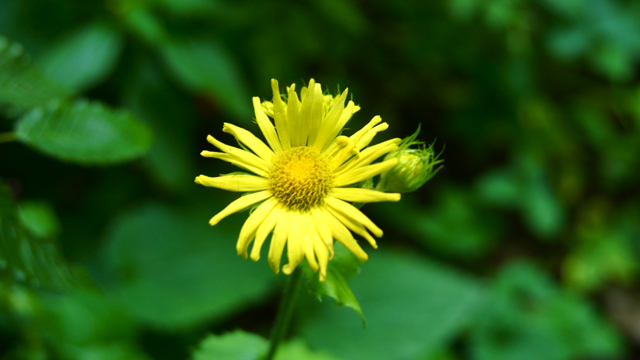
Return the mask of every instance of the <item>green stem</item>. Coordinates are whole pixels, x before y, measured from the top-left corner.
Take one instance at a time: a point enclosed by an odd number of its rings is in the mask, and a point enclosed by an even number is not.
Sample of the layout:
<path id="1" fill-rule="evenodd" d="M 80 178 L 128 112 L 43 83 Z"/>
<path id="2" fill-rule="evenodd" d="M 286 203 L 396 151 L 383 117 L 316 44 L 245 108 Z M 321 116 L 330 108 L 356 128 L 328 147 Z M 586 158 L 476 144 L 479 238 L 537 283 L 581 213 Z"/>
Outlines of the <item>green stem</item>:
<path id="1" fill-rule="evenodd" d="M 9 142 L 11 142 L 17 140 L 17 138 L 14 132 L 7 132 L 3 133 L 0 133 L 0 143 Z"/>
<path id="2" fill-rule="evenodd" d="M 279 344 L 285 336 L 288 329 L 298 296 L 302 281 L 302 272 L 299 266 L 297 267 L 289 278 L 285 287 L 271 335 L 271 341 L 269 350 L 264 360 L 273 360 Z"/>

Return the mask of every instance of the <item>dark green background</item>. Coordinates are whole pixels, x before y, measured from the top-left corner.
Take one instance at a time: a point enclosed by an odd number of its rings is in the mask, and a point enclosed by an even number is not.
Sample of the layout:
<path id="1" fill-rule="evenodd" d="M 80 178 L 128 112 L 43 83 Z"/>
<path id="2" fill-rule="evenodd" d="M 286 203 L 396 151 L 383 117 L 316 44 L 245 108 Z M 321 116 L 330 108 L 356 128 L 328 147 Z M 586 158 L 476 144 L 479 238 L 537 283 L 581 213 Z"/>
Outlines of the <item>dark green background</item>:
<path id="1" fill-rule="evenodd" d="M 289 355 L 301 359 L 419 359 L 423 360 L 634 359 L 640 356 L 640 293 L 637 288 L 640 244 L 640 89 L 637 71 L 640 60 L 640 2 L 616 0 L 282 1 L 136 0 L 79 1 L 1 0 L 0 34 L 24 46 L 35 64 L 64 93 L 128 110 L 153 130 L 154 142 L 147 155 L 121 165 L 89 166 L 59 160 L 19 142 L 0 143 L 0 179 L 9 186 L 35 244 L 58 247 L 62 257 L 95 285 L 62 287 L 0 271 L 0 359 L 187 359 L 205 336 L 238 329 L 268 337 L 284 277 L 272 275 L 264 258 L 257 264 L 235 256 L 235 240 L 246 214 L 234 215 L 212 229 L 206 221 L 238 195 L 193 184 L 196 175 L 215 175 L 236 171 L 226 163 L 199 157 L 208 133 L 231 144 L 233 139 L 220 131 L 225 121 L 254 131 L 251 96 L 271 97 L 270 78 L 300 86 L 313 78 L 332 92 L 349 87 L 353 100 L 362 107 L 347 126 L 348 135 L 379 114 L 391 127 L 375 141 L 408 136 L 421 124 L 420 139 L 444 150 L 445 167 L 421 189 L 393 204 L 366 205 L 363 209 L 385 232 L 377 250 L 365 248 L 372 257 L 349 283 L 369 323 L 364 331 L 357 312 L 304 295 L 291 333 L 319 355 Z M 10 104 L 2 106 L 0 132 L 10 131 L 21 112 Z M 31 106 L 36 97 L 21 97 L 19 106 Z M 43 265 L 44 272 L 58 265 Z"/>

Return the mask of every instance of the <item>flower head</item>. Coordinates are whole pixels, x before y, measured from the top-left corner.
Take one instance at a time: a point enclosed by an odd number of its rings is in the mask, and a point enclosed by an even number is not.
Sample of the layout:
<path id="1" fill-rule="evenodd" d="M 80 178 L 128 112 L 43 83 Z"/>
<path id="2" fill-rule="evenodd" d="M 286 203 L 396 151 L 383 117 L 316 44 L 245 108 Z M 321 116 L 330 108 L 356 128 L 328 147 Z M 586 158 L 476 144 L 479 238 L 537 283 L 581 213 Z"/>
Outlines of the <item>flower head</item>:
<path id="1" fill-rule="evenodd" d="M 320 85 L 312 79 L 307 87 L 302 87 L 299 98 L 294 84 L 287 88 L 287 101 L 282 99 L 277 80 L 272 80 L 273 102 L 261 102 L 257 96 L 253 98 L 256 120 L 267 144 L 245 129 L 225 123 L 222 131 L 232 134 L 243 147 L 239 148 L 227 145 L 208 135 L 208 141 L 222 152 L 203 151 L 200 155 L 225 160 L 253 174 L 234 174 L 212 177 L 201 175 L 196 178 L 196 183 L 231 191 L 248 193 L 234 201 L 210 220 L 210 225 L 215 225 L 226 216 L 250 207 L 254 208 L 240 231 L 237 247 L 238 254 L 247 259 L 250 242 L 254 242 L 250 256 L 255 261 L 259 260 L 261 248 L 269 234 L 273 233 L 268 254 L 268 262 L 275 273 L 279 272 L 282 254 L 286 244 L 288 261 L 281 270 L 289 275 L 305 258 L 313 272 L 320 270 L 320 281 L 326 278 L 328 262 L 333 255 L 333 239 L 341 243 L 359 259 L 365 261 L 368 257 L 354 238 L 352 232 L 364 238 L 376 249 L 376 243 L 370 232 L 379 238 L 383 231 L 350 202 L 362 203 L 400 200 L 400 194 L 392 194 L 353 186 L 389 170 L 399 163 L 395 158 L 372 164 L 375 160 L 397 149 L 401 139 L 392 139 L 367 148 L 376 134 L 389 126 L 376 116 L 365 127 L 348 137 L 340 134 L 344 126 L 359 108 L 351 101 L 345 106 L 347 90 L 337 96 L 323 95 Z"/>

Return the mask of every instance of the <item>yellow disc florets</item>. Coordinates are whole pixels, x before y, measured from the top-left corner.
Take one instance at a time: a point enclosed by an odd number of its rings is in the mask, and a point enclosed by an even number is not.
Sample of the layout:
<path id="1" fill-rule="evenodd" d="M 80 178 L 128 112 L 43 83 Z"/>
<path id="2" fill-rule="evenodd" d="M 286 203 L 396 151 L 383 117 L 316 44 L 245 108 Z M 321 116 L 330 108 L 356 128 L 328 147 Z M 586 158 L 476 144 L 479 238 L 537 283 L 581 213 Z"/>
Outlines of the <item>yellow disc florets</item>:
<path id="1" fill-rule="evenodd" d="M 328 160 L 316 148 L 302 146 L 291 148 L 277 155 L 269 173 L 269 189 L 277 200 L 286 207 L 293 210 L 307 210 L 315 206 L 320 205 L 332 187 L 333 175 L 330 169 Z"/>

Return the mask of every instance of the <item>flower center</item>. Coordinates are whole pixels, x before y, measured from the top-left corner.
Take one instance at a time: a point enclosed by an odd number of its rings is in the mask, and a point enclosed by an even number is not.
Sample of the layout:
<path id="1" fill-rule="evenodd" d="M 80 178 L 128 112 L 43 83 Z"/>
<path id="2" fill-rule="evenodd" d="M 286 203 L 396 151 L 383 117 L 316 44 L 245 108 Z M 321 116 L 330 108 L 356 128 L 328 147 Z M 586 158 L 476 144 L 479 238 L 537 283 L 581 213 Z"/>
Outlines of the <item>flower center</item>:
<path id="1" fill-rule="evenodd" d="M 269 189 L 277 200 L 288 208 L 294 210 L 307 210 L 322 203 L 323 200 L 331 188 L 333 181 L 333 175 L 330 170 L 328 161 L 316 148 L 302 146 L 291 148 L 277 155 L 269 173 Z"/>

